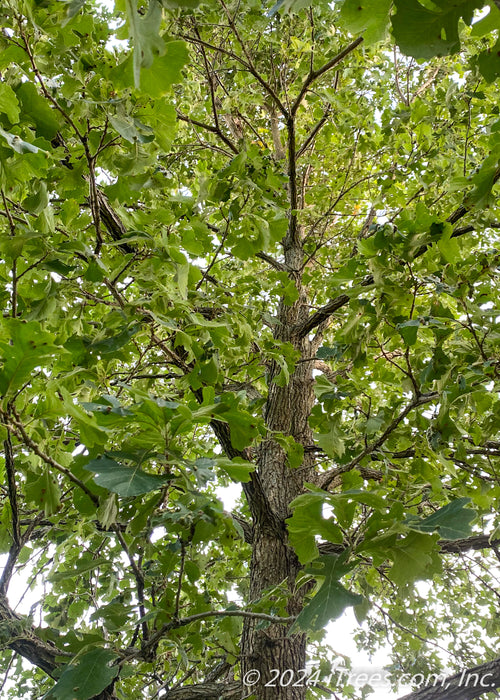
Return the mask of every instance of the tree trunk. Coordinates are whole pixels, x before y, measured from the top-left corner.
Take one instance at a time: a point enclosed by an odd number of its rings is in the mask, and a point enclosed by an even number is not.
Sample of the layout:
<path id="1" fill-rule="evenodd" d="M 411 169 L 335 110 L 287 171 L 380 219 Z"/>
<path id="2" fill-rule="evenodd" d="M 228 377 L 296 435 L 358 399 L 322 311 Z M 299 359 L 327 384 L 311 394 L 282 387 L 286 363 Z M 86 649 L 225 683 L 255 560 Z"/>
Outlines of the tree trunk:
<path id="1" fill-rule="evenodd" d="M 289 468 L 285 451 L 271 437 L 262 443 L 257 461 L 260 479 L 271 508 L 283 525 L 279 530 L 254 521 L 253 546 L 250 574 L 250 600 L 257 600 L 269 588 L 285 584 L 289 592 L 287 615 L 298 616 L 303 606 L 304 588 L 297 590 L 296 579 L 301 567 L 293 549 L 288 545 L 285 521 L 291 514 L 289 505 L 303 490 L 304 481 L 311 480 L 313 471 L 313 456 L 305 452 L 303 464 L 297 469 Z M 294 329 L 307 318 L 309 311 L 306 292 L 301 283 L 300 275 L 292 272 L 300 296 L 292 306 L 280 305 L 275 335 L 277 341 L 289 341 L 301 355 L 287 386 L 279 387 L 273 381 L 281 368 L 275 366 L 270 371 L 268 397 L 265 409 L 265 420 L 270 435 L 277 431 L 293 437 L 295 441 L 304 445 L 312 445 L 312 432 L 308 420 L 314 402 L 313 381 L 313 360 L 309 361 L 315 350 L 308 338 L 300 338 Z M 256 700 L 304 700 L 307 687 L 293 686 L 301 677 L 300 670 L 305 668 L 307 635 L 303 633 L 289 634 L 285 625 L 270 625 L 263 630 L 252 620 L 245 620 L 242 642 L 242 676 L 244 684 L 249 671 L 258 672 L 247 677 L 249 682 L 243 693 L 244 698 L 251 689 Z M 302 242 L 297 238 L 293 245 L 285 248 L 285 262 L 291 271 L 301 269 L 303 257 Z M 288 675 L 283 677 L 284 686 L 280 686 L 280 676 L 288 669 Z M 256 678 L 261 680 L 253 685 Z"/>

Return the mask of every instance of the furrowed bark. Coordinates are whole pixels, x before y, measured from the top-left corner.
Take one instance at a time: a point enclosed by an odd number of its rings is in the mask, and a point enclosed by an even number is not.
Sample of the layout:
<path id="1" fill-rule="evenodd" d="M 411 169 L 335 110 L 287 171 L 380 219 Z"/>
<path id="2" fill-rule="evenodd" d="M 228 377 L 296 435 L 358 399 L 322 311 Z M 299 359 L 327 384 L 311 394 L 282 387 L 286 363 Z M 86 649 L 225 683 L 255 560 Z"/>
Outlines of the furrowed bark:
<path id="1" fill-rule="evenodd" d="M 447 678 L 434 680 L 426 687 L 402 697 L 398 700 L 470 700 L 495 691 L 494 689 L 500 687 L 500 657 L 492 661 L 469 669 L 465 669 Z"/>
<path id="2" fill-rule="evenodd" d="M 305 666 L 306 635 L 301 633 L 288 636 L 282 625 L 271 625 L 265 629 L 257 629 L 254 620 L 246 622 L 242 642 L 242 673 L 255 668 L 261 675 L 261 684 L 254 690 L 257 700 L 301 700 L 305 695 L 305 688 L 265 688 L 264 684 L 270 680 L 269 672 L 271 668 L 299 670 Z M 251 567 L 250 600 L 258 599 L 266 589 L 285 583 L 291 591 L 286 613 L 296 616 L 302 608 L 304 591 L 295 590 L 295 581 L 301 567 L 293 550 L 288 546 L 285 529 L 277 532 L 254 522 L 253 545 Z M 311 437 L 308 419 L 314 398 L 313 391 L 312 363 L 304 362 L 298 364 L 287 386 L 279 387 L 271 381 L 266 409 L 266 420 L 269 431 L 279 431 L 292 436 L 298 442 L 308 445 Z M 300 472 L 289 469 L 285 452 L 274 440 L 268 439 L 262 444 L 258 460 L 260 479 L 271 506 L 282 522 L 290 515 L 289 503 L 302 492 L 304 480 L 313 468 L 313 455 L 306 455 Z M 291 317 L 305 313 L 304 293 L 301 298 L 292 308 L 282 306 L 280 314 L 281 329 L 286 332 L 292 326 Z M 310 342 L 305 339 L 299 340 L 290 336 L 279 339 L 291 341 L 301 352 L 302 357 L 310 356 Z M 279 372 L 276 367 L 272 373 L 273 377 Z"/>
<path id="3" fill-rule="evenodd" d="M 284 526 L 279 530 L 270 530 L 254 519 L 252 555 L 250 573 L 250 600 L 258 600 L 267 589 L 285 584 L 289 592 L 287 615 L 297 616 L 303 607 L 304 589 L 297 590 L 295 582 L 301 567 L 293 550 L 288 544 L 284 522 L 291 514 L 289 506 L 292 500 L 302 492 L 304 481 L 312 478 L 314 467 L 314 455 L 306 452 L 300 472 L 289 468 L 285 451 L 272 439 L 273 432 L 280 432 L 293 438 L 304 446 L 311 444 L 312 434 L 308 419 L 314 403 L 313 376 L 314 361 L 298 361 L 287 386 L 279 386 L 273 381 L 281 369 L 276 365 L 271 368 L 268 380 L 269 391 L 264 413 L 269 436 L 261 445 L 257 459 L 259 478 L 271 508 Z M 249 670 L 257 670 L 261 681 L 251 689 L 256 700 L 304 700 L 306 688 L 294 687 L 264 687 L 270 679 L 270 669 L 293 670 L 295 676 L 305 665 L 307 636 L 303 633 L 289 634 L 285 626 L 273 624 L 264 629 L 257 627 L 254 620 L 246 620 L 244 627 L 241 646 L 242 679 Z M 298 290 L 298 300 L 291 306 L 280 303 L 275 334 L 276 342 L 290 342 L 303 360 L 314 356 L 311 340 L 297 333 L 296 329 L 308 319 L 308 304 L 307 291 L 302 285 L 300 273 L 304 256 L 300 229 L 296 215 L 296 182 L 289 182 L 290 212 L 289 230 L 283 241 L 285 263 Z M 289 123 L 288 163 L 289 177 L 295 181 L 295 138 L 293 124 Z M 243 697 L 249 692 L 249 688 L 242 688 Z"/>
<path id="4" fill-rule="evenodd" d="M 2 638 L 9 639 L 4 644 L 41 669 L 51 677 L 55 677 L 57 670 L 60 666 L 60 661 L 56 660 L 62 653 L 53 645 L 40 640 L 29 625 L 25 626 L 23 618 L 13 611 L 10 607 L 5 596 L 0 595 L 0 630 Z"/>

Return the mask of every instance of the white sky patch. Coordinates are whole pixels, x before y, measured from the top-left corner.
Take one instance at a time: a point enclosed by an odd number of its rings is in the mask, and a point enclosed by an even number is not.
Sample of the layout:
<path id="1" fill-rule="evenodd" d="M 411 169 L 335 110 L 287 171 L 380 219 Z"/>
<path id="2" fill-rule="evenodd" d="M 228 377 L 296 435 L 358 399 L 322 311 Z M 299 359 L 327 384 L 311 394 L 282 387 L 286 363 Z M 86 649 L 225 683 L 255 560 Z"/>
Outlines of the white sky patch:
<path id="1" fill-rule="evenodd" d="M 230 512 L 235 509 L 236 505 L 238 501 L 241 496 L 242 488 L 240 484 L 236 483 L 233 483 L 228 486 L 224 487 L 218 487 L 216 490 L 216 495 L 221 501 L 226 511 Z"/>

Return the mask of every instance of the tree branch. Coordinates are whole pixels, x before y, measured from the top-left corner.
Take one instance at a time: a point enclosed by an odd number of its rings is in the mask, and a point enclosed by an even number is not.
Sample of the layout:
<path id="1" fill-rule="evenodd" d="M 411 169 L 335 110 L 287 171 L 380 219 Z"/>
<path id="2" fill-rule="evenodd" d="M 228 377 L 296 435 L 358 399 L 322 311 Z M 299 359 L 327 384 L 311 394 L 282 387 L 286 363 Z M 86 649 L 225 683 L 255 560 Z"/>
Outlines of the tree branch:
<path id="1" fill-rule="evenodd" d="M 5 596 L 0 593 L 0 623 L 3 629 L 3 635 L 6 631 L 10 638 L 5 645 L 10 648 L 47 673 L 50 677 L 54 678 L 60 665 L 60 657 L 73 656 L 60 650 L 52 644 L 42 641 L 36 634 L 34 628 L 30 625 L 19 615 L 11 609 Z"/>
<path id="2" fill-rule="evenodd" d="M 7 429 L 7 436 L 4 442 L 5 470 L 7 477 L 8 494 L 11 511 L 12 535 L 13 540 L 9 550 L 7 561 L 4 567 L 0 580 L 0 596 L 6 593 L 14 568 L 15 564 L 23 546 L 20 528 L 15 467 L 10 431 Z"/>
<path id="3" fill-rule="evenodd" d="M 242 687 L 239 681 L 232 681 L 228 683 L 217 683 L 215 682 L 198 684 L 171 689 L 168 693 L 168 700 L 240 700 L 242 691 Z"/>
<path id="4" fill-rule="evenodd" d="M 348 464 L 328 471 L 318 475 L 318 485 L 323 489 L 327 489 L 333 479 L 342 474 L 350 471 L 357 466 L 362 459 L 380 447 L 392 433 L 406 416 L 415 408 L 430 402 L 439 396 L 437 392 L 433 392 L 419 396 L 416 396 L 390 424 L 379 438 L 366 447 L 353 459 Z"/>
<path id="5" fill-rule="evenodd" d="M 441 540 L 437 542 L 441 552 L 445 554 L 456 553 L 461 553 L 472 550 L 477 551 L 487 549 L 495 549 L 500 546 L 500 539 L 490 540 L 489 535 L 479 535 L 457 540 Z M 342 543 L 320 542 L 318 545 L 318 550 L 321 555 L 342 554 L 349 545 Z"/>
<path id="6" fill-rule="evenodd" d="M 286 265 L 276 260 L 271 256 L 261 251 L 254 255 L 259 258 L 266 262 L 277 270 L 280 271 L 287 271 L 288 269 Z"/>
<path id="7" fill-rule="evenodd" d="M 329 103 L 322 117 L 311 130 L 297 152 L 297 159 L 300 158 L 314 140 L 318 133 L 328 120 L 332 110 Z"/>
<path id="8" fill-rule="evenodd" d="M 110 204 L 105 194 L 96 186 L 96 202 L 100 220 L 104 224 L 113 241 L 121 241 L 126 235 L 127 229 L 120 217 L 116 213 Z M 134 249 L 126 243 L 121 243 L 118 247 L 123 253 L 133 253 Z"/>
<path id="9" fill-rule="evenodd" d="M 97 507 L 99 504 L 99 500 L 97 496 L 89 490 L 87 486 L 68 469 L 59 463 L 40 449 L 35 441 L 27 434 L 24 426 L 17 415 L 14 419 L 10 417 L 3 411 L 1 411 L 3 423 L 7 428 L 48 465 L 52 467 L 57 471 L 66 476 L 69 480 L 80 488 L 91 500 Z"/>
<path id="10" fill-rule="evenodd" d="M 312 83 L 340 62 L 363 42 L 363 37 L 359 37 L 349 44 L 349 45 L 321 67 L 319 69 L 311 71 L 304 82 L 297 97 L 290 110 L 290 115 L 294 117 L 306 93 Z"/>
<path id="11" fill-rule="evenodd" d="M 225 3 L 224 0 L 219 0 L 228 20 L 230 26 L 246 58 L 246 62 L 238 58 L 238 60 L 246 66 L 249 71 L 261 85 L 272 99 L 285 117 L 288 117 L 287 110 L 271 86 L 259 73 L 256 69 L 251 56 L 246 46 L 239 33 L 234 20 Z"/>
<path id="12" fill-rule="evenodd" d="M 471 700 L 493 691 L 493 689 L 500 687 L 500 657 L 492 661 L 464 670 L 417 691 L 403 696 L 398 700 Z"/>
<path id="13" fill-rule="evenodd" d="M 126 660 L 136 656 L 143 656 L 151 648 L 156 646 L 163 636 L 172 630 L 184 627 L 194 622 L 211 618 L 235 617 L 246 618 L 265 621 L 275 624 L 281 624 L 288 625 L 294 622 L 297 617 L 283 617 L 261 613 L 243 610 L 232 610 L 215 611 L 215 610 L 198 613 L 166 623 L 161 628 L 151 635 L 148 641 L 142 645 L 141 650 L 135 649 L 130 651 L 130 653 L 125 655 Z"/>
<path id="14" fill-rule="evenodd" d="M 334 313 L 349 303 L 351 297 L 346 294 L 342 294 L 328 302 L 313 314 L 302 324 L 298 326 L 297 331 L 299 337 L 304 337 L 310 333 L 313 329 L 325 321 Z M 448 217 L 447 222 L 454 223 L 467 214 L 470 209 L 462 205 L 458 208 Z M 458 227 L 453 230 L 451 237 L 456 238 L 475 230 L 474 226 L 469 225 L 462 227 Z M 367 275 L 360 283 L 361 286 L 370 286 L 374 283 L 374 279 L 372 275 Z M 425 253 L 430 245 L 423 245 L 418 249 L 414 255 L 414 259 Z M 498 174 L 497 181 L 500 177 L 500 168 Z M 495 223 L 491 226 L 497 228 Z"/>
<path id="15" fill-rule="evenodd" d="M 240 152 L 237 148 L 232 142 L 222 131 L 219 124 L 215 126 L 210 125 L 191 118 L 185 115 L 178 110 L 176 110 L 177 116 L 179 120 L 183 121 L 192 125 L 197 126 L 205 130 L 218 136 L 225 144 L 234 154 L 238 154 Z"/>
<path id="16" fill-rule="evenodd" d="M 137 596 L 139 612 L 141 618 L 144 618 L 146 613 L 144 602 L 144 587 L 145 581 L 143 571 L 137 563 L 131 553 L 122 533 L 119 528 L 112 527 L 120 544 L 129 561 L 136 583 Z M 142 624 L 143 640 L 147 641 L 149 637 L 149 629 L 147 621 L 143 621 Z"/>
<path id="17" fill-rule="evenodd" d="M 285 539 L 285 527 L 283 522 L 272 509 L 262 484 L 258 473 L 255 471 L 250 474 L 250 481 L 242 484 L 243 488 L 252 516 L 254 524 L 259 524 L 262 529 L 270 532 L 279 538 Z M 229 426 L 225 423 L 213 419 L 210 424 L 218 440 L 226 455 L 231 459 L 235 457 L 240 457 L 248 461 L 253 461 L 248 449 L 241 451 L 236 449 L 232 446 Z"/>

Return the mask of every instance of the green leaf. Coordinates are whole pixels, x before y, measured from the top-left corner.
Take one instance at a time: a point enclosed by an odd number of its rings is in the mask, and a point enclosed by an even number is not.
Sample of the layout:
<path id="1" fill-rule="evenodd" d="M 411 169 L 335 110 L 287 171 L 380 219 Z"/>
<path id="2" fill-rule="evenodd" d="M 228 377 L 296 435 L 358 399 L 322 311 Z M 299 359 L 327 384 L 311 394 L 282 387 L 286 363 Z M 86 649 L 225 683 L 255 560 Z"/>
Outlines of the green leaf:
<path id="1" fill-rule="evenodd" d="M 36 504 L 37 507 L 43 509 L 47 517 L 57 512 L 60 504 L 60 488 L 54 475 L 46 468 L 40 477 L 34 481 L 28 479 L 25 488 L 26 498 L 32 503 Z"/>
<path id="2" fill-rule="evenodd" d="M 102 457 L 90 460 L 84 467 L 85 470 L 93 472 L 97 475 L 94 478 L 95 483 L 122 497 L 133 497 L 163 488 L 172 477 L 168 475 L 163 476 L 147 473 L 141 470 L 138 465 L 131 467 L 125 466 L 107 457 Z"/>
<path id="3" fill-rule="evenodd" d="M 119 673 L 119 667 L 110 665 L 118 658 L 115 653 L 109 650 L 100 648 L 95 648 L 80 655 L 69 665 L 65 667 L 61 676 L 54 687 L 44 696 L 44 700 L 88 700 L 100 693 L 108 686 Z"/>
<path id="4" fill-rule="evenodd" d="M 459 20 L 463 19 L 466 24 L 471 24 L 475 10 L 483 6 L 485 0 L 434 0 L 432 9 L 423 5 L 419 0 L 394 0 L 397 12 L 392 18 L 392 28 L 395 39 L 402 52 L 412 57 L 428 59 L 437 56 L 442 56 L 457 53 L 460 49 L 460 42 L 458 28 Z"/>
<path id="5" fill-rule="evenodd" d="M 303 9 L 312 5 L 313 4 L 312 0 L 278 0 L 268 12 L 268 17 L 272 17 L 278 12 L 282 11 L 285 13 L 296 13 Z"/>
<path id="6" fill-rule="evenodd" d="M 12 88 L 7 84 L 2 82 L 0 85 L 0 113 L 6 114 L 11 124 L 14 124 L 19 122 L 20 109 L 17 97 Z"/>
<path id="7" fill-rule="evenodd" d="M 161 0 L 163 6 L 167 9 L 195 9 L 201 4 L 202 0 Z"/>
<path id="8" fill-rule="evenodd" d="M 110 115 L 109 120 L 115 130 L 127 141 L 133 143 L 150 143 L 154 138 L 154 134 L 152 129 L 142 124 L 136 119 L 131 119 L 124 116 L 116 115 Z"/>
<path id="9" fill-rule="evenodd" d="M 140 115 L 141 119 L 152 128 L 156 142 L 164 152 L 168 152 L 177 131 L 177 117 L 174 105 L 166 98 L 157 98 L 154 103 L 151 103 L 147 109 L 141 110 Z M 193 251 L 196 254 L 202 253 L 207 249 L 202 245 L 201 250 Z M 206 232 L 209 230 L 200 222 L 197 230 L 205 228 Z M 191 225 L 196 229 L 196 220 L 191 220 Z"/>
<path id="10" fill-rule="evenodd" d="M 489 13 L 481 19 L 475 22 L 474 23 L 471 28 L 471 36 L 480 37 L 493 31 L 497 30 L 500 26 L 500 8 L 496 5 L 494 0 L 486 4 L 489 4 Z"/>
<path id="11" fill-rule="evenodd" d="M 42 180 L 38 185 L 33 193 L 24 200 L 24 207 L 30 212 L 35 215 L 39 215 L 49 204 L 49 198 L 46 184 Z"/>
<path id="12" fill-rule="evenodd" d="M 78 576 L 89 571 L 93 571 L 101 567 L 109 564 L 109 560 L 103 557 L 98 557 L 89 559 L 88 556 L 82 561 L 77 561 L 75 566 L 62 571 L 55 572 L 49 574 L 48 579 L 53 582 L 58 582 L 78 577 Z"/>
<path id="13" fill-rule="evenodd" d="M 100 505 L 97 511 L 97 517 L 99 521 L 105 529 L 108 529 L 116 522 L 118 514 L 118 507 L 116 494 L 111 493 Z"/>
<path id="14" fill-rule="evenodd" d="M 152 65 L 141 69 L 140 80 L 140 88 L 142 92 L 153 98 L 161 98 L 169 92 L 172 85 L 182 80 L 182 70 L 189 56 L 185 41 L 174 40 L 165 42 L 161 55 L 155 56 Z M 133 60 L 131 56 L 110 72 L 110 79 L 115 83 L 117 88 L 124 89 L 134 85 Z"/>
<path id="15" fill-rule="evenodd" d="M 474 61 L 477 65 L 481 74 L 487 82 L 492 83 L 500 76 L 500 39 L 498 39 L 494 45 L 494 46 L 480 53 Z"/>
<path id="16" fill-rule="evenodd" d="M 286 520 L 290 541 L 301 563 L 310 562 L 318 556 L 316 537 L 319 536 L 326 541 L 340 543 L 344 540 L 341 529 L 331 518 L 323 518 L 323 507 L 325 503 L 325 494 L 309 493 L 298 497 L 289 505 L 293 511 L 292 517 Z"/>
<path id="17" fill-rule="evenodd" d="M 62 22 L 63 27 L 74 17 L 78 14 L 85 4 L 86 0 L 67 0 L 67 5 L 66 18 Z"/>
<path id="18" fill-rule="evenodd" d="M 411 346 L 416 343 L 417 335 L 418 328 L 420 327 L 420 321 L 417 319 L 412 319 L 398 324 L 397 328 L 401 335 L 406 345 Z"/>
<path id="19" fill-rule="evenodd" d="M 130 30 L 130 35 L 134 44 L 133 65 L 134 84 L 137 89 L 140 86 L 141 68 L 148 68 L 152 65 L 155 54 L 161 53 L 164 48 L 164 43 L 159 34 L 159 30 L 162 17 L 161 6 L 157 0 L 150 0 L 147 12 L 145 16 L 141 16 L 137 11 L 137 0 L 125 0 L 125 4 Z"/>
<path id="20" fill-rule="evenodd" d="M 439 346 L 435 348 L 432 358 L 424 367 L 420 375 L 421 381 L 424 383 L 430 383 L 435 380 L 439 379 L 450 369 L 450 359 Z"/>
<path id="21" fill-rule="evenodd" d="M 182 69 L 188 60 L 189 56 L 188 50 L 184 41 L 170 41 L 165 44 L 163 56 L 157 57 L 150 68 L 143 69 L 142 74 L 142 90 L 152 97 L 160 97 L 166 94 L 170 89 L 172 85 L 182 81 Z"/>
<path id="22" fill-rule="evenodd" d="M 16 89 L 16 94 L 20 104 L 22 113 L 23 120 L 27 119 L 35 125 L 36 129 L 36 135 L 49 139 L 54 138 L 61 125 L 61 116 L 56 110 L 51 108 L 45 99 L 39 93 L 35 85 L 31 82 L 24 82 Z"/>
<path id="23" fill-rule="evenodd" d="M 338 348 L 334 348 L 323 346 L 317 350 L 316 355 L 317 358 L 326 360 L 327 359 L 338 358 Z"/>
<path id="24" fill-rule="evenodd" d="M 415 516 L 410 516 L 405 522 L 414 530 L 426 533 L 432 533 L 437 532 L 442 539 L 449 540 L 455 540 L 468 537 L 472 533 L 471 522 L 476 518 L 476 512 L 470 508 L 466 508 L 471 499 L 467 497 L 462 497 L 452 501 L 429 516 L 422 519 Z"/>
<path id="25" fill-rule="evenodd" d="M 255 470 L 255 465 L 247 460 L 237 457 L 231 459 L 222 457 L 215 459 L 215 464 L 223 469 L 228 474 L 230 478 L 237 482 L 243 482 L 245 483 L 250 481 L 251 475 Z"/>
<path id="26" fill-rule="evenodd" d="M 113 353 L 128 344 L 131 339 L 140 329 L 140 324 L 135 324 L 130 326 L 114 336 L 96 342 L 89 345 L 89 350 L 101 355 L 105 355 Z"/>
<path id="27" fill-rule="evenodd" d="M 443 236 L 438 240 L 437 244 L 438 248 L 446 261 L 447 262 L 452 264 L 460 260 L 462 253 L 458 239 L 452 237 L 452 227 L 447 225 Z"/>
<path id="28" fill-rule="evenodd" d="M 45 360 L 57 353 L 61 353 L 62 349 L 52 344 L 53 339 L 50 333 L 44 331 L 37 321 L 24 321 L 16 319 L 3 319 L 3 329 L 10 341 L 0 341 L 0 353 L 4 364 L 0 374 L 0 395 L 6 397 L 11 395 L 29 379 L 33 370 L 38 366 L 43 366 Z"/>
<path id="29" fill-rule="evenodd" d="M 379 431 L 384 424 L 386 420 L 386 413 L 384 409 L 380 409 L 377 414 L 369 417 L 365 424 L 364 428 L 366 435 L 372 435 Z"/>
<path id="30" fill-rule="evenodd" d="M 364 598 L 347 590 L 339 581 L 342 577 L 350 571 L 353 566 L 343 564 L 347 554 L 337 556 L 323 556 L 314 562 L 314 566 L 306 570 L 316 578 L 320 577 L 324 579 L 319 590 L 308 604 L 307 603 L 292 626 L 291 631 L 299 629 L 310 631 L 316 631 L 322 629 L 329 621 L 339 618 L 347 607 L 360 605 Z"/>
<path id="31" fill-rule="evenodd" d="M 0 129 L 0 134 L 5 140 L 10 147 L 16 152 L 21 154 L 30 153 L 38 153 L 40 150 L 40 148 L 30 143 L 25 141 L 15 134 L 10 133 L 1 128 Z"/>
<path id="32" fill-rule="evenodd" d="M 354 34 L 363 32 L 364 41 L 368 45 L 383 40 L 386 36 L 389 24 L 389 15 L 392 4 L 392 0 L 344 0 L 340 13 L 341 22 L 348 31 Z"/>
<path id="33" fill-rule="evenodd" d="M 345 451 L 344 437 L 342 432 L 338 425 L 330 421 L 328 432 L 315 435 L 317 443 L 322 450 L 330 457 L 342 457 Z"/>
<path id="34" fill-rule="evenodd" d="M 395 582 L 398 586 L 404 586 L 417 580 L 422 580 L 430 577 L 436 570 L 435 561 L 431 554 L 436 551 L 436 544 L 438 537 L 432 537 L 414 532 L 412 532 L 388 552 L 389 556 L 393 559 L 393 566 L 388 574 L 389 578 Z"/>
<path id="35" fill-rule="evenodd" d="M 486 208 L 493 201 L 492 190 L 498 177 L 500 166 L 500 149 L 496 148 L 482 163 L 480 169 L 472 176 L 471 181 L 474 186 L 473 191 L 465 198 L 465 204 L 469 207 Z"/>
<path id="36" fill-rule="evenodd" d="M 221 403 L 217 404 L 217 419 L 228 423 L 230 430 L 230 437 L 232 446 L 238 450 L 242 450 L 249 445 L 259 432 L 258 422 L 256 418 L 239 406 L 240 397 L 228 395 L 223 396 Z"/>
<path id="37" fill-rule="evenodd" d="M 123 631 L 127 625 L 129 617 L 132 613 L 133 608 L 122 603 L 112 602 L 105 605 L 100 606 L 97 611 L 92 614 L 90 618 L 92 621 L 103 620 L 106 629 L 112 632 L 123 633 Z"/>

